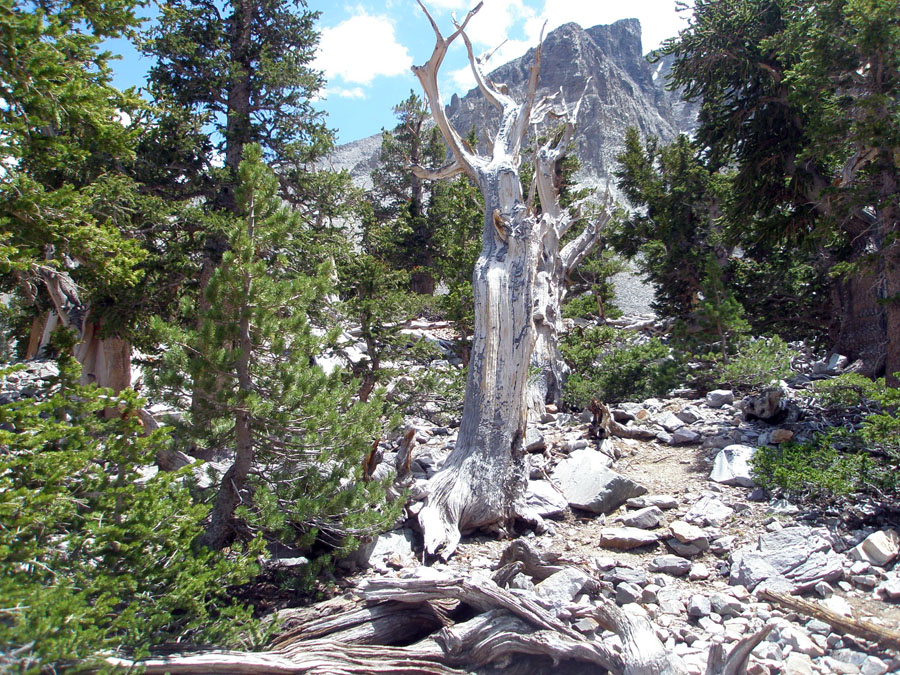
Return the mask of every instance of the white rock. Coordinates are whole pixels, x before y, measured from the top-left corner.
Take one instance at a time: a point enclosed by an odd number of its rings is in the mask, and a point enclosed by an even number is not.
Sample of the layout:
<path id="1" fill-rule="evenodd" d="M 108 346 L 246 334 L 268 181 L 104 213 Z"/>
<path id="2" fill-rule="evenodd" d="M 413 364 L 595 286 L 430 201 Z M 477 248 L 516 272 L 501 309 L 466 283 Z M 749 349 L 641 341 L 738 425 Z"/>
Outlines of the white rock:
<path id="1" fill-rule="evenodd" d="M 652 532 L 636 528 L 624 527 L 618 528 L 603 528 L 600 532 L 600 545 L 606 548 L 611 548 L 621 550 L 628 550 L 658 542 L 658 535 Z"/>
<path id="2" fill-rule="evenodd" d="M 784 663 L 783 675 L 814 675 L 812 662 L 809 656 L 805 654 L 796 652 L 791 652 L 788 656 Z"/>
<path id="3" fill-rule="evenodd" d="M 852 618 L 853 612 L 851 605 L 841 596 L 837 595 L 833 595 L 819 602 L 821 605 L 840 615 Z"/>
<path id="4" fill-rule="evenodd" d="M 706 398 L 706 406 L 713 408 L 720 408 L 725 405 L 733 403 L 734 399 L 733 391 L 729 390 L 714 390 L 707 393 Z"/>
<path id="5" fill-rule="evenodd" d="M 746 445 L 734 444 L 723 448 L 716 456 L 713 469 L 710 475 L 710 480 L 729 485 L 734 485 L 754 488 L 755 484 L 751 476 L 749 463 L 755 453 L 756 449 Z"/>
<path id="6" fill-rule="evenodd" d="M 869 535 L 862 543 L 850 550 L 849 555 L 853 560 L 864 561 L 883 567 L 895 559 L 900 553 L 900 535 L 894 530 L 882 530 Z"/>

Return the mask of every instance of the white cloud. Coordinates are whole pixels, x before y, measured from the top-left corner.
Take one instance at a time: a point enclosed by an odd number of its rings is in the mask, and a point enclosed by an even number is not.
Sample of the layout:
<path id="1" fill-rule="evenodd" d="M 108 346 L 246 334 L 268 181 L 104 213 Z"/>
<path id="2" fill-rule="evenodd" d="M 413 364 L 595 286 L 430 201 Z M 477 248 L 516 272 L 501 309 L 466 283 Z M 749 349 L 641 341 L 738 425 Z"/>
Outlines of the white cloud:
<path id="1" fill-rule="evenodd" d="M 482 8 L 472 19 L 467 27 L 467 33 L 475 46 L 485 48 L 495 48 L 513 33 L 514 26 L 534 16 L 534 10 L 526 5 L 522 0 L 485 0 Z"/>
<path id="2" fill-rule="evenodd" d="M 359 99 L 367 98 L 365 90 L 361 87 L 344 88 L 342 87 L 330 87 L 325 90 L 324 97 L 333 96 L 340 98 Z"/>
<path id="3" fill-rule="evenodd" d="M 455 10 L 463 10 L 467 11 L 469 7 L 469 0 L 427 0 L 426 5 L 431 11 L 432 7 L 438 11 Z"/>
<path id="4" fill-rule="evenodd" d="M 363 12 L 335 26 L 322 28 L 318 55 L 313 64 L 315 68 L 323 70 L 329 82 L 340 77 L 344 82 L 368 86 L 377 76 L 394 76 L 406 73 L 412 64 L 412 58 L 406 48 L 397 41 L 393 25 L 388 18 L 369 15 Z"/>
<path id="5" fill-rule="evenodd" d="M 476 86 L 476 82 L 470 66 L 466 66 L 449 72 L 449 79 L 452 84 L 451 89 L 455 91 L 466 92 Z"/>

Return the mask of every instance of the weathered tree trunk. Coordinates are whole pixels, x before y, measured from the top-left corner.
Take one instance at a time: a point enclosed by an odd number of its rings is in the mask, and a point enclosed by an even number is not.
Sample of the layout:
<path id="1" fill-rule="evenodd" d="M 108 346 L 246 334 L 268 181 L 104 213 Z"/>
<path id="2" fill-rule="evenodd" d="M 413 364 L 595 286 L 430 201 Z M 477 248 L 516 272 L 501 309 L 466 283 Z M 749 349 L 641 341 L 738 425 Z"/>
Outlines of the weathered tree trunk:
<path id="1" fill-rule="evenodd" d="M 412 68 L 421 83 L 435 122 L 456 161 L 434 172 L 414 166 L 417 177 L 435 180 L 466 172 L 481 188 L 485 205 L 482 249 L 473 274 L 474 332 L 462 420 L 456 446 L 441 471 L 432 478 L 426 502 L 418 517 L 424 531 L 426 551 L 450 556 L 458 543 L 461 532 L 478 528 L 504 529 L 514 517 L 525 482 L 522 458 L 528 410 L 528 376 L 536 339 L 550 369 L 562 368 L 558 350 L 561 293 L 566 271 L 582 259 L 596 238 L 598 224 L 590 226 L 561 252 L 558 241 L 573 221 L 560 207 L 554 180 L 557 161 L 563 156 L 573 133 L 578 106 L 571 112 L 562 101 L 562 112 L 554 111 L 554 96 L 535 102 L 542 47 L 537 47 L 523 103 L 519 103 L 483 77 L 464 27 L 482 5 L 478 4 L 446 40 L 420 0 L 436 36 L 435 50 L 426 65 Z M 436 76 L 450 42 L 462 36 L 476 81 L 484 97 L 500 111 L 500 121 L 490 157 L 478 156 L 462 139 L 446 117 Z M 543 213 L 535 213 L 533 189 L 525 202 L 519 177 L 520 149 L 530 125 L 540 123 L 548 114 L 567 120 L 561 139 L 549 142 L 536 153 L 535 189 L 541 194 Z M 558 396 L 562 372 L 551 373 L 544 381 L 546 389 Z M 538 260 L 543 248 L 543 264 L 539 275 Z M 535 292 L 540 292 L 536 311 Z"/>
<path id="2" fill-rule="evenodd" d="M 115 336 L 100 338 L 100 324 L 90 320 L 90 308 L 80 300 L 76 285 L 68 274 L 48 269 L 42 270 L 41 276 L 55 309 L 56 322 L 51 315 L 45 323 L 41 346 L 49 340 L 49 332 L 59 323 L 74 330 L 80 338 L 74 349 L 74 355 L 82 367 L 81 382 L 109 388 L 119 392 L 131 386 L 131 344 L 127 340 Z"/>
<path id="3" fill-rule="evenodd" d="M 538 252 L 548 220 L 539 218 L 524 203 L 518 171 L 521 145 L 530 124 L 540 120 L 551 109 L 548 102 L 535 103 L 541 50 L 538 45 L 524 101 L 520 105 L 483 78 L 464 29 L 481 5 L 472 10 L 449 38 L 445 39 L 425 7 L 419 2 L 434 30 L 437 45 L 426 65 L 412 68 L 423 86 L 433 117 L 456 161 L 434 172 L 415 166 L 417 176 L 434 180 L 466 172 L 481 188 L 485 203 L 482 249 L 472 277 L 475 306 L 474 332 L 462 419 L 456 446 L 440 472 L 433 477 L 425 504 L 419 515 L 427 552 L 449 556 L 458 544 L 461 531 L 487 527 L 502 529 L 511 521 L 525 482 L 522 458 L 527 415 L 526 392 L 530 359 L 535 339 L 533 296 Z M 447 119 L 437 83 L 437 73 L 450 43 L 462 35 L 477 84 L 487 100 L 501 111 L 501 119 L 490 158 L 479 156 L 462 141 Z"/>
<path id="4" fill-rule="evenodd" d="M 524 441 L 527 418 L 525 395 L 534 336 L 532 320 L 532 291 L 536 269 L 537 244 L 534 233 L 535 223 L 524 211 L 518 189 L 518 175 L 512 167 L 505 167 L 497 182 L 506 182 L 506 187 L 485 185 L 486 203 L 491 210 L 486 213 L 483 246 L 473 277 L 475 308 L 475 330 L 470 360 L 463 413 L 457 443 L 443 469 L 433 480 L 427 502 L 419 517 L 425 532 L 426 549 L 431 553 L 444 544 L 448 555 L 457 546 L 460 528 L 471 529 L 494 525 L 503 528 L 513 517 L 513 506 L 524 487 Z M 494 211 L 511 214 L 505 242 L 494 225 Z"/>
<path id="5" fill-rule="evenodd" d="M 531 359 L 532 370 L 536 372 L 529 383 L 529 408 L 533 415 L 540 415 L 548 402 L 559 406 L 568 370 L 559 348 L 559 338 L 563 329 L 561 308 L 567 294 L 566 282 L 572 272 L 597 245 L 611 216 L 608 193 L 603 201 L 601 214 L 587 223 L 581 233 L 560 249 L 561 240 L 578 219 L 578 208 L 575 214 L 561 208 L 556 177 L 558 173 L 556 168 L 567 152 L 574 131 L 580 105 L 580 101 L 571 112 L 563 104 L 566 127 L 561 137 L 554 144 L 550 141 L 539 149 L 535 156 L 534 188 L 539 196 L 546 222 L 546 228 L 542 241 L 535 288 L 535 308 L 534 317 L 536 340 Z"/>

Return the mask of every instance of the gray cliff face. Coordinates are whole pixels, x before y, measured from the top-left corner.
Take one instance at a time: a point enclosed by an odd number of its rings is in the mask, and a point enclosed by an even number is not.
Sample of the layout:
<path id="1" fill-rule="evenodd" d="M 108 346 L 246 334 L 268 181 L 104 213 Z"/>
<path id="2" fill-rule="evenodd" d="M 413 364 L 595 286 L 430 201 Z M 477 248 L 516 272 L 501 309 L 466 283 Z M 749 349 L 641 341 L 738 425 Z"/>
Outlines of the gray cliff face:
<path id="1" fill-rule="evenodd" d="M 539 83 L 539 93 L 543 95 L 561 91 L 565 101 L 572 106 L 584 92 L 575 139 L 576 153 L 584 166 L 580 177 L 585 183 L 601 184 L 610 179 L 628 127 L 637 127 L 643 136 L 652 135 L 669 142 L 680 132 L 690 132 L 695 126 L 696 106 L 681 102 L 677 93 L 665 90 L 669 63 L 665 60 L 651 65 L 641 53 L 641 29 L 637 19 L 626 19 L 610 25 L 600 25 L 586 30 L 573 23 L 566 24 L 551 32 L 545 39 Z M 475 89 L 460 97 L 454 95 L 448 107 L 448 113 L 457 130 L 464 136 L 474 127 L 478 130 L 480 146 L 485 149 L 487 132 L 493 134 L 499 115 Z M 361 184 L 377 161 L 380 134 L 338 148 L 332 158 L 333 166 L 348 169 Z M 515 98 L 521 101 L 534 57 L 534 48 L 522 57 L 497 68 L 487 77 L 494 82 L 506 84 Z"/>

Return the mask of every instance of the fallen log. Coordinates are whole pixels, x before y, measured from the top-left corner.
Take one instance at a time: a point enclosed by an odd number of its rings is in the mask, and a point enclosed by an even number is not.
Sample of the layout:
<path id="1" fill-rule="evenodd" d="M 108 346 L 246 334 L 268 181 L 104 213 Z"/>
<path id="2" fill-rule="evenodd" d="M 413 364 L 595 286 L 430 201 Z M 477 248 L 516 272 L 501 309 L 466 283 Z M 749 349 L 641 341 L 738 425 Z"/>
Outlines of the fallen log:
<path id="1" fill-rule="evenodd" d="M 757 594 L 760 599 L 777 603 L 792 610 L 822 621 L 832 626 L 835 630 L 861 638 L 894 649 L 900 649 L 900 631 L 890 629 L 864 621 L 844 616 L 824 607 L 796 597 L 764 589 Z"/>
<path id="2" fill-rule="evenodd" d="M 114 657 L 106 658 L 107 665 L 128 670 L 136 668 L 149 675 L 220 675 L 360 675 L 364 673 L 374 675 L 466 675 L 468 671 L 453 668 L 432 660 L 430 652 L 422 656 L 409 647 L 368 646 L 329 641 L 312 640 L 298 643 L 288 650 L 267 652 L 215 651 L 193 654 L 183 654 L 135 661 Z"/>
<path id="3" fill-rule="evenodd" d="M 418 673 L 424 675 L 454 675 L 484 668 L 513 666 L 512 672 L 544 672 L 535 667 L 543 657 L 549 670 L 562 661 L 577 662 L 624 675 L 684 675 L 687 671 L 678 657 L 665 651 L 646 616 L 624 612 L 611 600 L 600 598 L 595 605 L 568 605 L 561 615 L 573 617 L 589 616 L 621 637 L 622 649 L 602 640 L 589 639 L 534 601 L 501 588 L 485 576 L 471 579 L 431 575 L 427 578 L 371 579 L 360 585 L 361 601 L 348 598 L 334 599 L 309 608 L 279 613 L 288 630 L 273 641 L 269 650 L 256 653 L 220 650 L 172 655 L 138 661 L 117 657 L 107 657 L 106 664 L 114 668 L 138 668 L 148 673 L 182 675 L 233 673 L 240 675 L 324 674 L 335 675 Z M 461 616 L 469 617 L 464 622 L 452 623 Z"/>
<path id="4" fill-rule="evenodd" d="M 590 404 L 589 409 L 594 416 L 589 431 L 598 438 L 611 437 L 640 440 L 652 440 L 657 437 L 656 433 L 650 430 L 638 427 L 628 427 L 616 421 L 613 417 L 607 406 L 598 399 L 593 399 Z"/>

